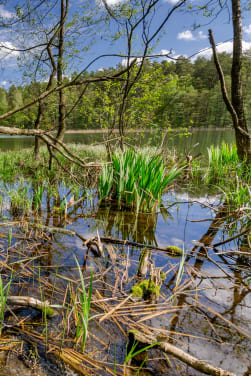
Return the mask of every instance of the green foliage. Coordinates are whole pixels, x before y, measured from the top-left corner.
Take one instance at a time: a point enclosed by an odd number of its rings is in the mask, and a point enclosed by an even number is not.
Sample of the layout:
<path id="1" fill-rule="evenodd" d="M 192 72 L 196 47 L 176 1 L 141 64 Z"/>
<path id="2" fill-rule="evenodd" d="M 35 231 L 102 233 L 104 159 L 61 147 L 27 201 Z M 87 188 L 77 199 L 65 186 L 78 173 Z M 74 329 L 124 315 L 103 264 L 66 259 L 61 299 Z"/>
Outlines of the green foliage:
<path id="1" fill-rule="evenodd" d="M 191 184 L 196 182 L 202 187 L 203 183 L 206 185 L 211 184 L 213 189 L 221 194 L 223 200 L 227 201 L 230 210 L 248 206 L 251 201 L 249 183 L 251 180 L 251 170 L 245 161 L 240 162 L 238 158 L 236 145 L 234 144 L 230 145 L 223 142 L 221 146 L 211 146 L 208 150 L 208 158 L 207 165 L 203 164 L 203 162 L 196 160 L 193 161 L 191 175 L 192 179 Z"/>
<path id="2" fill-rule="evenodd" d="M 213 61 L 198 57 L 193 63 L 181 57 L 175 63 L 165 61 L 159 62 L 145 61 L 141 75 L 132 88 L 126 102 L 126 110 L 124 114 L 124 123 L 126 128 L 148 128 L 159 127 L 164 129 L 177 127 L 185 128 L 192 125 L 196 127 L 225 127 L 231 125 L 231 118 L 223 102 L 220 88 Z M 75 106 L 66 119 L 67 129 L 91 129 L 104 128 L 112 129 L 118 127 L 119 114 L 121 102 L 123 95 L 124 82 L 123 80 L 101 82 L 94 85 L 89 85 L 84 94 L 81 95 L 83 88 L 77 86 L 65 90 L 65 97 L 67 105 L 70 109 Z M 0 89 L 0 114 L 29 102 L 46 89 L 46 82 L 33 82 L 27 86 L 17 87 L 13 85 L 8 90 Z M 3 125 L 32 127 L 37 116 L 37 104 L 30 108 L 3 120 Z M 41 127 L 47 129 L 57 121 L 57 94 L 55 93 L 46 99 Z M 251 63 L 249 58 L 243 55 L 243 89 L 244 97 L 249 97 L 251 93 L 250 68 Z M 230 87 L 231 56 L 223 52 L 219 57 L 225 76 L 226 86 Z M 85 78 L 96 76 L 116 74 L 123 67 L 119 65 L 115 68 L 110 68 L 94 72 L 85 72 Z M 248 123 L 251 118 L 250 102 L 246 101 L 245 111 Z M 132 81 L 136 74 L 136 66 L 130 73 Z M 75 48 L 71 41 L 67 49 L 71 50 Z M 65 81 L 70 79 L 65 77 Z"/>
<path id="3" fill-rule="evenodd" d="M 236 145 L 234 144 L 230 145 L 223 142 L 220 146 L 216 146 L 212 145 L 208 149 L 208 167 L 204 178 L 207 183 L 214 183 L 221 180 L 225 180 L 230 176 L 234 177 L 235 173 L 241 168 L 241 170 L 244 164 L 239 162 Z"/>
<path id="4" fill-rule="evenodd" d="M 131 148 L 123 152 L 118 152 L 113 155 L 112 164 L 104 167 L 99 179 L 99 196 L 101 201 L 105 199 L 115 199 L 121 205 L 135 208 L 138 213 L 140 211 L 145 212 L 153 211 L 161 201 L 163 190 L 181 173 L 181 168 L 173 167 L 167 172 L 163 161 L 160 156 L 151 156 L 140 153 L 135 153 Z"/>
<path id="5" fill-rule="evenodd" d="M 251 196 L 250 189 L 248 183 L 249 182 L 251 182 L 251 171 L 247 171 L 245 177 L 242 175 L 241 179 L 237 174 L 232 180 L 230 184 L 222 188 L 225 197 L 228 204 L 229 209 L 233 208 L 240 208 L 246 206 L 246 209 L 247 213 L 251 210 L 247 207 L 250 205 L 251 200 Z"/>
<path id="6" fill-rule="evenodd" d="M 224 166 L 226 164 L 230 164 L 234 165 L 239 162 L 237 151 L 237 148 L 235 144 L 230 145 L 225 143 L 226 142 L 222 142 L 221 146 L 217 146 L 211 145 L 209 149 L 208 147 L 209 166 L 215 166 L 215 168 Z"/>

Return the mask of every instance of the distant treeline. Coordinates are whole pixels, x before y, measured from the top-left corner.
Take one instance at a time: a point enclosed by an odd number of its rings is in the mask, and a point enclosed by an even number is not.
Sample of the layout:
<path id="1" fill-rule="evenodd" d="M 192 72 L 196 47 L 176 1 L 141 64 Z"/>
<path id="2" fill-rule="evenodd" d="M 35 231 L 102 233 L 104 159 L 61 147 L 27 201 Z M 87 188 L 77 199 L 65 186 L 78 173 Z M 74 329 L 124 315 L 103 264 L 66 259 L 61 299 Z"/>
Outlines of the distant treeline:
<path id="1" fill-rule="evenodd" d="M 204 58 L 197 58 L 193 63 L 184 58 L 180 58 L 175 62 L 162 61 L 158 62 L 146 61 L 140 78 L 133 87 L 128 98 L 124 116 L 125 126 L 132 128 L 161 127 L 166 128 L 170 126 L 173 128 L 182 127 L 225 127 L 231 124 L 230 116 L 226 110 L 222 98 L 218 78 L 213 62 Z M 89 84 L 83 93 L 83 87 L 72 87 L 65 90 L 67 111 L 67 129 L 92 129 L 116 127 L 123 93 L 124 81 L 108 81 L 97 84 Z M 34 82 L 27 86 L 17 87 L 13 85 L 7 90 L 0 88 L 0 115 L 28 102 L 45 90 L 46 83 Z M 1 125 L 33 128 L 37 115 L 37 105 L 1 121 Z M 248 123 L 250 123 L 251 115 L 251 60 L 248 54 L 243 58 L 243 90 L 246 101 L 245 106 Z M 45 110 L 42 124 L 44 128 L 50 127 L 57 124 L 57 117 L 58 95 L 54 94 L 47 98 L 43 103 Z M 231 56 L 224 53 L 219 55 L 230 95 Z M 86 77 L 113 73 L 122 67 L 117 67 L 89 73 L 84 73 Z M 70 78 L 65 78 L 66 83 Z"/>

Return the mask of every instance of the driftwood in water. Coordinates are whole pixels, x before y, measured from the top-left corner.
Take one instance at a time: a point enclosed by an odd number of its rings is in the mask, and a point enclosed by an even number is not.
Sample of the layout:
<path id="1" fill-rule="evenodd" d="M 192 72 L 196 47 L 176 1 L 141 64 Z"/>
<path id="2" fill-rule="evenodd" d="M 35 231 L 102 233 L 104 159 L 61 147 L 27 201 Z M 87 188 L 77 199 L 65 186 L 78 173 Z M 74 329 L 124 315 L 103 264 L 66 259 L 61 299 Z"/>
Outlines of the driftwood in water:
<path id="1" fill-rule="evenodd" d="M 145 334 L 139 331 L 133 330 L 129 334 L 133 340 L 144 344 L 151 345 L 155 344 L 164 352 L 172 355 L 193 368 L 201 372 L 209 375 L 218 376 L 237 376 L 233 373 L 214 366 L 202 360 L 200 360 L 168 342 L 168 337 L 157 337 L 153 335 Z"/>
<path id="2" fill-rule="evenodd" d="M 49 302 L 47 301 L 42 302 L 38 299 L 32 297 L 24 296 L 8 296 L 7 299 L 7 304 L 20 306 L 31 307 L 39 310 L 44 313 L 49 317 L 53 317 L 53 316 L 57 315 L 57 311 L 53 308 L 51 306 Z"/>

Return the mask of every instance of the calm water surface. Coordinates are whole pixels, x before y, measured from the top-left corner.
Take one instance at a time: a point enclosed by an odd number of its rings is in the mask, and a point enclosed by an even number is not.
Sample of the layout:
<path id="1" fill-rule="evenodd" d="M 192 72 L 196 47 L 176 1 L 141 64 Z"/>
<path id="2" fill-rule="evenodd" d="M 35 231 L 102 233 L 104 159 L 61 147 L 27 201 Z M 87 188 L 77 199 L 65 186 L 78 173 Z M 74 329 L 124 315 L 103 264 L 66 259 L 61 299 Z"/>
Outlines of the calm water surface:
<path id="1" fill-rule="evenodd" d="M 200 359 L 205 359 L 214 365 L 233 372 L 238 376 L 248 375 L 250 370 L 251 346 L 248 338 L 251 334 L 251 302 L 249 281 L 250 269 L 246 260 L 230 251 L 242 250 L 242 244 L 237 240 L 218 246 L 217 251 L 210 249 L 201 251 L 196 246 L 203 236 L 213 233 L 212 243 L 217 243 L 235 234 L 227 224 L 217 231 L 212 231 L 216 213 L 214 209 L 219 206 L 219 198 L 207 192 L 196 192 L 190 193 L 185 189 L 170 192 L 163 196 L 163 207 L 156 214 L 139 214 L 117 209 L 112 205 L 108 204 L 100 206 L 95 194 L 68 211 L 67 215 L 59 214 L 60 201 L 66 194 L 68 201 L 71 196 L 67 187 L 60 187 L 57 198 L 44 191 L 40 214 L 35 218 L 32 213 L 23 220 L 32 222 L 36 221 L 50 227 L 60 227 L 75 231 L 85 238 L 90 238 L 97 235 L 113 237 L 165 248 L 171 244 L 180 247 L 186 251 L 186 259 L 181 281 L 175 280 L 180 263 L 180 257 L 170 257 L 166 252 L 154 250 L 150 252 L 149 262 L 165 271 L 167 279 L 162 283 L 159 305 L 150 312 L 155 315 L 144 322 L 149 326 L 172 336 L 172 342 Z M 55 303 L 61 304 L 69 281 L 75 281 L 79 278 L 74 258 L 75 254 L 87 275 L 92 267 L 95 273 L 102 276 L 94 286 L 104 298 L 110 298 L 114 295 L 120 296 L 122 290 L 129 294 L 131 286 L 137 281 L 135 276 L 142 247 L 113 245 L 114 258 L 111 257 L 111 251 L 106 247 L 104 257 L 97 257 L 89 251 L 79 238 L 56 234 L 40 239 L 38 234 L 34 234 L 34 242 L 22 240 L 23 232 L 13 224 L 12 229 L 14 235 L 11 245 L 13 249 L 6 252 L 10 228 L 2 226 L 0 237 L 1 262 L 15 265 L 17 276 L 10 293 L 27 295 L 40 296 L 40 287 L 36 284 L 35 279 L 39 272 L 40 283 L 44 281 L 43 293 Z M 96 359 L 102 361 L 106 359 L 113 365 L 115 343 L 117 362 L 123 363 L 125 355 L 126 339 L 116 325 L 105 321 L 103 327 L 91 322 L 90 331 L 96 337 L 88 337 L 87 350 L 95 352 Z M 192 132 L 189 136 L 166 137 L 164 143 L 166 147 L 188 152 L 196 144 L 195 151 L 204 153 L 211 144 L 218 145 L 223 141 L 230 143 L 235 139 L 232 131 L 201 130 Z M 4 151 L 9 150 L 20 150 L 33 145 L 34 139 L 30 137 L 0 137 L 0 149 Z M 156 146 L 161 144 L 162 136 L 160 132 L 147 132 L 139 135 L 131 134 L 132 142 L 142 146 L 148 144 Z M 104 134 L 67 134 L 65 142 L 91 144 L 103 141 Z M 2 201 L 1 222 L 19 221 L 18 213 L 13 213 L 11 201 L 6 193 Z M 14 357 L 7 367 L 3 367 L 0 372 L 4 375 L 18 374 L 22 376 L 31 375 Z M 64 375 L 61 370 L 50 370 L 48 357 L 43 361 L 41 356 L 40 375 Z M 155 375 L 166 376 L 167 363 L 162 360 L 152 365 L 152 371 Z M 62 318 L 56 318 L 48 321 L 49 332 L 56 336 Z M 179 363 L 178 363 L 181 375 L 202 375 Z M 177 307 L 174 312 L 162 312 L 164 302 Z M 13 186 L 3 184 L 0 189 L 10 192 Z M 31 186 L 27 193 L 32 198 L 33 192 Z M 55 287 L 52 295 L 50 285 Z M 103 347 L 105 343 L 110 351 Z M 97 337 L 101 342 L 96 343 Z"/>
<path id="2" fill-rule="evenodd" d="M 164 145 L 168 148 L 175 148 L 179 152 L 190 151 L 195 144 L 194 150 L 195 153 L 205 153 L 206 149 L 211 145 L 220 145 L 223 141 L 230 143 L 234 141 L 234 132 L 231 130 L 217 130 L 209 129 L 207 130 L 199 130 L 191 132 L 191 134 L 187 136 L 183 136 L 178 134 L 174 135 L 168 134 L 164 140 Z M 34 137 L 6 136 L 0 135 L 0 150 L 4 151 L 9 150 L 21 150 L 30 147 L 34 145 Z M 132 133 L 128 133 L 128 142 L 138 145 L 147 145 L 158 146 L 162 143 L 163 133 L 160 131 L 155 131 L 151 132 L 146 132 L 138 134 Z M 86 134 L 74 133 L 65 135 L 65 142 L 67 143 L 88 144 L 86 145 L 103 142 L 106 137 L 106 135 L 102 133 L 90 133 Z"/>
<path id="3" fill-rule="evenodd" d="M 182 279 L 177 286 L 175 271 L 179 268 L 180 257 L 170 257 L 167 253 L 154 250 L 150 253 L 150 262 L 168 274 L 161 288 L 161 295 L 158 308 L 152 309 L 155 316 L 145 321 L 149 327 L 160 329 L 167 334 L 171 333 L 177 344 L 200 359 L 205 359 L 215 365 L 236 373 L 236 375 L 241 376 L 247 371 L 250 364 L 251 348 L 247 335 L 250 330 L 251 317 L 250 312 L 251 303 L 250 290 L 247 285 L 249 269 L 236 256 L 224 253 L 241 248 L 237 240 L 218 247 L 218 253 L 208 249 L 208 255 L 202 252 L 199 256 L 194 242 L 198 242 L 209 231 L 211 222 L 215 216 L 214 206 L 219 205 L 219 197 L 196 194 L 190 195 L 186 190 L 168 192 L 163 198 L 163 208 L 159 213 L 148 215 L 116 210 L 110 205 L 99 206 L 97 200 L 87 200 L 68 212 L 66 217 L 57 215 L 53 209 L 56 204 L 52 197 L 48 202 L 48 195 L 44 195 L 42 203 L 41 222 L 47 226 L 62 227 L 78 232 L 85 238 L 96 236 L 98 230 L 100 236 L 113 236 L 120 239 L 127 239 L 137 242 L 165 247 L 175 245 L 185 249 L 187 255 Z M 56 291 L 65 291 L 68 281 L 78 279 L 73 255 L 77 255 L 81 265 L 86 265 L 87 273 L 91 266 L 96 274 L 109 270 L 95 287 L 104 297 L 111 298 L 111 288 L 117 278 L 124 280 L 123 288 L 128 294 L 134 282 L 141 248 L 117 245 L 113 246 L 117 260 L 114 265 L 106 249 L 104 258 L 94 257 L 86 248 L 80 238 L 56 234 L 39 245 L 39 253 L 32 253 L 33 257 L 38 257 L 42 275 L 51 284 L 56 283 Z M 113 334 L 113 340 L 117 347 L 117 362 L 123 362 L 125 351 L 125 340 L 118 328 L 106 324 L 104 328 L 93 323 L 90 328 L 100 340 L 108 344 L 107 331 Z M 33 278 L 24 278 L 20 281 L 22 293 L 38 293 Z M 161 306 L 166 300 L 177 307 L 176 312 L 165 313 L 156 316 L 156 311 L 161 310 Z M 214 232 L 213 244 L 232 235 L 225 229 Z M 11 203 L 6 198 L 4 209 L 5 221 L 17 220 L 11 214 Z M 102 360 L 105 355 L 112 363 L 112 353 L 108 354 L 100 349 L 97 353 L 97 359 Z M 201 375 L 195 371 L 191 372 L 183 364 L 181 374 Z M 166 375 L 160 368 L 160 363 L 153 366 L 156 375 Z M 16 255 L 9 252 L 9 262 L 15 262 Z M 51 330 L 57 330 L 58 321 L 51 322 Z M 61 189 L 60 194 L 62 198 L 68 191 L 66 187 Z M 2 249 L 7 243 L 3 237 L 0 242 Z M 128 265 L 128 277 L 124 275 L 125 265 Z M 88 341 L 88 348 L 93 346 L 93 338 Z M 56 292 L 53 299 L 60 299 L 60 293 Z M 60 277 L 55 280 L 55 267 Z M 3 229 L 3 234 L 7 235 L 8 229 Z M 176 288 L 177 296 L 172 297 Z M 117 295 L 120 291 L 119 282 Z M 205 218 L 209 221 L 199 221 Z"/>

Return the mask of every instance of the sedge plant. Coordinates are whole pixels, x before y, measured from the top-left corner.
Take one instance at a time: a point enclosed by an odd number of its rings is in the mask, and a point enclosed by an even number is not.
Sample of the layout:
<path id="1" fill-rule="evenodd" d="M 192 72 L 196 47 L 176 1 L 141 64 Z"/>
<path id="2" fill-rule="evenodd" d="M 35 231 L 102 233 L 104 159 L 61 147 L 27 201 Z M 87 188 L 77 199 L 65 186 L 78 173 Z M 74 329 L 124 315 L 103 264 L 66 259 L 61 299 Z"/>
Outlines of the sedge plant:
<path id="1" fill-rule="evenodd" d="M 109 199 L 115 199 L 121 207 L 121 205 L 128 207 L 133 208 L 138 212 L 152 212 L 160 203 L 164 189 L 179 175 L 182 169 L 175 166 L 166 172 L 166 167 L 161 157 L 157 155 L 154 156 L 141 153 L 136 153 L 133 149 L 129 149 L 124 152 L 118 152 L 113 155 L 111 165 L 105 165 L 99 179 L 99 196 L 101 201 Z"/>
<path id="2" fill-rule="evenodd" d="M 1 301 L 0 312 L 0 335 L 1 337 L 3 327 L 4 325 L 4 312 L 8 297 L 10 288 L 12 281 L 12 275 L 8 283 L 4 286 L 3 283 L 2 278 L 0 273 L 0 297 Z"/>
<path id="3" fill-rule="evenodd" d="M 134 358 L 138 355 L 152 348 L 158 344 L 159 343 L 154 343 L 149 345 L 142 348 L 138 348 L 139 343 L 138 341 L 134 341 L 128 352 L 128 343 L 126 346 L 126 351 L 124 363 L 124 375 L 126 375 L 126 368 L 127 364 L 129 364 L 133 358 Z M 134 375 L 135 376 L 137 376 L 148 358 L 147 354 Z"/>
<path id="4" fill-rule="evenodd" d="M 77 259 L 74 255 L 77 266 L 79 273 L 81 285 L 81 289 L 78 290 L 78 295 L 80 302 L 80 310 L 75 304 L 76 322 L 76 340 L 77 342 L 81 340 L 81 351 L 83 351 L 85 347 L 88 334 L 88 326 L 90 319 L 91 298 L 92 296 L 93 275 L 93 271 L 91 270 L 89 289 L 87 293 L 86 289 L 85 284 L 81 268 Z"/>

